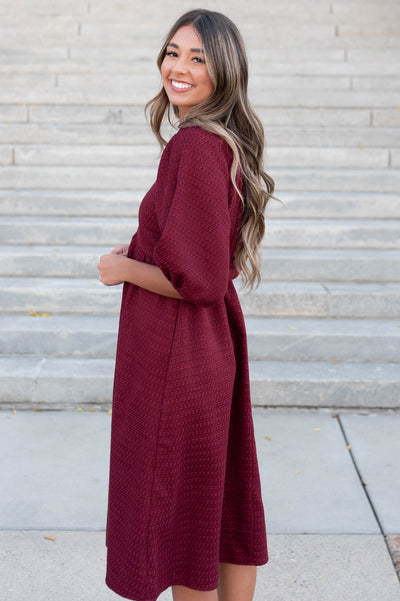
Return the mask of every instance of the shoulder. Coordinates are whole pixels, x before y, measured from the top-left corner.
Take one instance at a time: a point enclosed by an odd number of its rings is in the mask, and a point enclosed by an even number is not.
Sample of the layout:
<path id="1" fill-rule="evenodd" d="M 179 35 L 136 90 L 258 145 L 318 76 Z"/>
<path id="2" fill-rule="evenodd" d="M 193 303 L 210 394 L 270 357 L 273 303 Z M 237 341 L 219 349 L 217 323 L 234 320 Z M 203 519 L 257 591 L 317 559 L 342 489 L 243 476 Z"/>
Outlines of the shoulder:
<path id="1" fill-rule="evenodd" d="M 222 137 L 199 126 L 188 126 L 180 129 L 173 137 L 170 141 L 172 155 L 181 157 L 186 161 L 195 161 L 198 165 L 199 163 L 208 164 L 214 164 L 221 161 L 229 167 L 232 159 L 232 152 L 228 144 Z"/>

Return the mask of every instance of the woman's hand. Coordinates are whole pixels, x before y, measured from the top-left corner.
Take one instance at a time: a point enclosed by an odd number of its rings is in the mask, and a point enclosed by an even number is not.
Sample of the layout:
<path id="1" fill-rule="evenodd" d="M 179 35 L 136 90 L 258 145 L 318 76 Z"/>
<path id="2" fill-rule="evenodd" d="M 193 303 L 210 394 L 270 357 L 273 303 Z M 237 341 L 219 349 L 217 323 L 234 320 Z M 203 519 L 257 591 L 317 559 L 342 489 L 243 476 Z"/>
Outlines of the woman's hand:
<path id="1" fill-rule="evenodd" d="M 105 285 L 109 286 L 121 284 L 124 281 L 122 273 L 123 264 L 125 263 L 126 259 L 122 252 L 118 254 L 111 251 L 108 255 L 101 255 L 99 263 L 97 266 L 100 273 L 99 277 L 101 282 Z M 127 247 L 116 247 L 119 248 L 129 248 Z"/>
<path id="2" fill-rule="evenodd" d="M 116 254 L 118 255 L 127 256 L 129 245 L 118 245 L 111 249 L 110 253 Z"/>
<path id="3" fill-rule="evenodd" d="M 98 266 L 101 282 L 108 286 L 116 285 L 125 282 L 131 283 L 151 292 L 174 299 L 182 299 L 181 295 L 173 286 L 158 266 L 142 262 L 136 260 L 114 252 L 110 252 L 109 254 L 101 256 Z"/>

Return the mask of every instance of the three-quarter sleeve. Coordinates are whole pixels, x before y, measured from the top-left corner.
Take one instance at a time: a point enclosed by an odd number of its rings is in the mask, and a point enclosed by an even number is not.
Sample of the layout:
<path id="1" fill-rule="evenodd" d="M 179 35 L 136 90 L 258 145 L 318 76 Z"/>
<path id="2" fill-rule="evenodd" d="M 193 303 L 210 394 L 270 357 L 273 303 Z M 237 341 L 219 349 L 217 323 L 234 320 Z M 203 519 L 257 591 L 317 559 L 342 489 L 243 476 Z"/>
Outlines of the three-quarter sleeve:
<path id="1" fill-rule="evenodd" d="M 230 257 L 230 221 L 229 206 L 230 172 L 229 155 L 224 148 L 226 142 L 216 135 L 196 127 L 192 127 L 180 130 L 172 147 L 168 163 L 168 176 L 169 182 L 160 212 L 160 222 L 161 236 L 155 248 L 154 260 L 184 300 L 195 304 L 208 305 L 222 301 L 228 288 Z"/>

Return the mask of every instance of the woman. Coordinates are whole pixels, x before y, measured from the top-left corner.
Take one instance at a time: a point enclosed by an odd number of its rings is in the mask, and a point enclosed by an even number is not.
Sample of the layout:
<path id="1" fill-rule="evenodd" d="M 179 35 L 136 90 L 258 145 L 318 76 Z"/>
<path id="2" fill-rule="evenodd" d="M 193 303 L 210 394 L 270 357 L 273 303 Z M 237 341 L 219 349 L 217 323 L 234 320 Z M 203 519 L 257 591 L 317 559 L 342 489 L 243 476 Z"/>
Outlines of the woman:
<path id="1" fill-rule="evenodd" d="M 222 14 L 200 9 L 185 13 L 173 26 L 157 59 L 164 87 L 149 104 L 152 128 L 163 149 L 156 181 L 141 203 L 138 230 L 128 247 L 119 246 L 99 260 L 100 279 L 106 286 L 124 283 L 119 330 L 114 385 L 107 533 L 107 585 L 122 596 L 139 601 L 155 601 L 161 592 L 171 586 L 174 601 L 252 601 L 256 577 L 256 566 L 268 562 L 265 524 L 251 410 L 245 326 L 238 298 L 232 281 L 240 272 L 250 288 L 259 278 L 259 247 L 264 233 L 264 207 L 273 190 L 273 180 L 263 172 L 263 130 L 247 99 L 247 61 L 241 36 L 232 22 Z M 167 144 L 159 131 L 165 112 L 170 117 L 170 106 L 179 121 L 179 130 Z"/>

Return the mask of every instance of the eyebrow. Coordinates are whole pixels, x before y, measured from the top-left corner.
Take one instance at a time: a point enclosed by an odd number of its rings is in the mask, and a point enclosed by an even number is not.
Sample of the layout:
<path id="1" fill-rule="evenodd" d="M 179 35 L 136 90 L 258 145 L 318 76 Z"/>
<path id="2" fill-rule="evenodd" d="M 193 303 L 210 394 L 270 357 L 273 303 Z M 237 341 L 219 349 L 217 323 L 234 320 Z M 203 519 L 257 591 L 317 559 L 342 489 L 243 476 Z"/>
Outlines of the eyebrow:
<path id="1" fill-rule="evenodd" d="M 204 50 L 200 48 L 191 48 L 190 50 L 191 52 L 200 53 L 204 53 Z M 175 48 L 179 49 L 179 45 L 175 44 L 177 43 L 168 43 L 167 46 L 171 46 Z"/>

